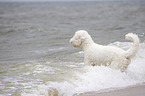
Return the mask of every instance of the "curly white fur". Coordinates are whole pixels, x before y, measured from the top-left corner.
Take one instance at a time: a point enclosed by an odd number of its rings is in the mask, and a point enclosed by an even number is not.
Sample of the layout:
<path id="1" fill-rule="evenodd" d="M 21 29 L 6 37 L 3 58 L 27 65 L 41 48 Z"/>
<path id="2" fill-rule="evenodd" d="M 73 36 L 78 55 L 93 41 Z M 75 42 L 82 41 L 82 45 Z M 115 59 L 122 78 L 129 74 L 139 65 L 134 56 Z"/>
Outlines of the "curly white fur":
<path id="1" fill-rule="evenodd" d="M 132 33 L 127 34 L 126 37 L 127 40 L 132 40 L 134 43 L 133 47 L 126 51 L 122 49 L 116 47 L 110 46 L 105 46 L 97 44 L 93 41 L 91 37 L 88 33 L 89 32 L 87 32 L 83 30 L 79 30 L 81 31 L 77 31 L 73 37 L 73 38 L 70 39 L 70 43 L 75 47 L 80 48 L 84 51 L 84 61 L 86 65 L 101 65 L 110 66 L 111 68 L 118 69 L 122 71 L 126 70 L 126 69 L 130 63 L 131 62 L 131 58 L 137 53 L 139 46 L 139 39 L 137 35 Z"/>

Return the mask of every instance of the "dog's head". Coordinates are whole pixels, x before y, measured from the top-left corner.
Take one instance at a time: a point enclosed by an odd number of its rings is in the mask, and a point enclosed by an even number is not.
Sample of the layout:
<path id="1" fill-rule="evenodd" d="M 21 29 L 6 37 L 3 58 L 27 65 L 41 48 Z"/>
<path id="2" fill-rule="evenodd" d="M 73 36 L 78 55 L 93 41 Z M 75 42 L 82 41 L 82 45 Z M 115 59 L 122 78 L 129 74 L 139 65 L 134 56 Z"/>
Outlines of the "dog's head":
<path id="1" fill-rule="evenodd" d="M 82 46 L 85 41 L 90 38 L 91 38 L 87 31 L 82 30 L 78 30 L 80 31 L 77 31 L 73 37 L 73 38 L 70 39 L 70 43 L 75 47 L 78 48 L 82 48 L 84 46 Z"/>

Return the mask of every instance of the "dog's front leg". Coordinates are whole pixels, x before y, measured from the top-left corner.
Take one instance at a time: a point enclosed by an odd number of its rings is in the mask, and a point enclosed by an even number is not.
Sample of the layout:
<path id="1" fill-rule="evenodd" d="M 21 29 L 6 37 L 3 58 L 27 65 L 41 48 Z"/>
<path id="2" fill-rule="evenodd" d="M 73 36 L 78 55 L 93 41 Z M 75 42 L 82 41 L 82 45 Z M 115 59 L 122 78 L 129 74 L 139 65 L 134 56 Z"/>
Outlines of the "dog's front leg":
<path id="1" fill-rule="evenodd" d="M 91 63 L 89 59 L 85 57 L 84 56 L 84 61 L 85 65 L 90 66 L 91 66 Z"/>
<path id="2" fill-rule="evenodd" d="M 90 62 L 86 60 L 85 63 L 85 65 L 90 66 L 95 66 L 95 63 L 94 62 Z"/>

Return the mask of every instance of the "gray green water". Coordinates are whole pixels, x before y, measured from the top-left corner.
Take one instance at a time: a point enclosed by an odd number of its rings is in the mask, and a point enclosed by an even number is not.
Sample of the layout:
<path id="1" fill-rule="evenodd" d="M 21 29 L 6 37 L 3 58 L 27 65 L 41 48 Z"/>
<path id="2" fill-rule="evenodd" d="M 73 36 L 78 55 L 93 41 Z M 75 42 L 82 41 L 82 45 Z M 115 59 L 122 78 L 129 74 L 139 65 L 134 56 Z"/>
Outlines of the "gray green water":
<path id="1" fill-rule="evenodd" d="M 52 93 L 52 94 L 57 93 L 61 96 L 71 96 L 74 94 L 90 91 L 96 91 L 108 88 L 114 88 L 124 87 L 132 85 L 141 84 L 145 82 L 145 43 L 145 2 L 133 2 L 128 2 L 39 2 L 35 3 L 25 2 L 9 2 L 5 3 L 0 2 L 0 96 L 48 96 Z M 86 67 L 83 62 L 83 52 L 79 49 L 75 48 L 69 44 L 69 40 L 74 34 L 74 32 L 82 29 L 88 31 L 96 43 L 104 45 L 118 46 L 119 47 L 125 49 L 129 48 L 133 44 L 124 39 L 124 35 L 131 32 L 138 34 L 141 41 L 140 49 L 136 57 L 130 65 L 126 73 L 122 73 L 122 72 L 105 67 L 101 66 L 91 67 Z"/>

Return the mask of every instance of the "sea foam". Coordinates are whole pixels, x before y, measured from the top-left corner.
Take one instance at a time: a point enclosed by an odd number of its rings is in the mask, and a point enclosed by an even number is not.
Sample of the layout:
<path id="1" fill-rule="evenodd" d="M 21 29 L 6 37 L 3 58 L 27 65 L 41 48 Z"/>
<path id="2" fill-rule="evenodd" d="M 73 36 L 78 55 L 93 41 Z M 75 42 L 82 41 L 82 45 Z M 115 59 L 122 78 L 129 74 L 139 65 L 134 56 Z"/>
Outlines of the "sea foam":
<path id="1" fill-rule="evenodd" d="M 140 47 L 140 48 L 135 58 L 133 58 L 131 63 L 128 67 L 128 69 L 124 72 L 122 72 L 118 70 L 112 69 L 108 67 L 104 66 L 85 66 L 76 68 L 76 67 L 63 72 L 58 75 L 59 79 L 55 81 L 47 81 L 43 84 L 42 85 L 38 85 L 38 87 L 31 90 L 32 91 L 26 92 L 26 91 L 22 93 L 22 96 L 52 96 L 56 95 L 61 96 L 71 96 L 86 92 L 97 91 L 109 89 L 123 88 L 126 87 L 133 85 L 141 84 L 145 82 L 145 63 L 144 65 L 145 59 L 145 44 L 141 42 Z M 126 43 L 116 42 L 109 45 L 113 46 L 111 45 L 116 45 L 124 49 L 125 49 L 129 48 L 132 43 Z M 79 54 L 83 54 L 83 52 L 78 52 L 77 55 Z"/>

